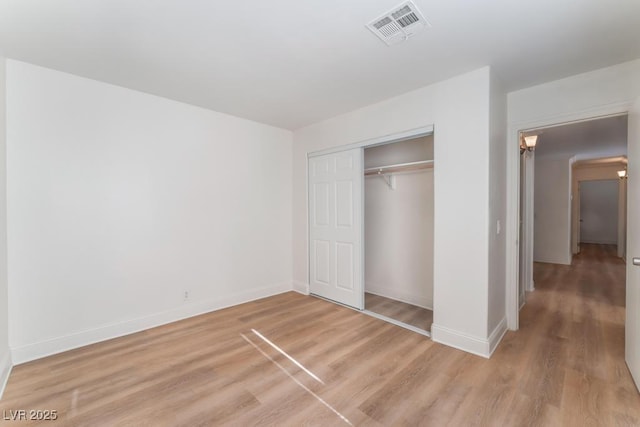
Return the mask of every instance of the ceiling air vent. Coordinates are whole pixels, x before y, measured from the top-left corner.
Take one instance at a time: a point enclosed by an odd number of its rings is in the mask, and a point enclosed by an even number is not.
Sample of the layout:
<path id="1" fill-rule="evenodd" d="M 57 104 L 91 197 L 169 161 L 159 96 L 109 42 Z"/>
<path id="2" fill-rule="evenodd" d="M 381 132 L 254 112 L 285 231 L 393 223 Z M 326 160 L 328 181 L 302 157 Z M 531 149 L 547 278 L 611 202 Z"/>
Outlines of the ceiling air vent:
<path id="1" fill-rule="evenodd" d="M 373 33 L 388 45 L 393 45 L 402 42 L 417 33 L 430 26 L 428 22 L 414 4 L 410 1 L 406 1 L 383 15 L 370 22 L 367 26 Z"/>

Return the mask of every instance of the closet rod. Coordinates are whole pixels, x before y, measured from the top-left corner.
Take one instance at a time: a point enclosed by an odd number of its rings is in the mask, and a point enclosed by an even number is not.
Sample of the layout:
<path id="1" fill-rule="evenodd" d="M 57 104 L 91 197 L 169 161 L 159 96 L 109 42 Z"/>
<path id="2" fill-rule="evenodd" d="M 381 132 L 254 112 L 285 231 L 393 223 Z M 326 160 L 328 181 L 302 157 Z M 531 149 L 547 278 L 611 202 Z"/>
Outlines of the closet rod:
<path id="1" fill-rule="evenodd" d="M 372 175 L 376 175 L 385 173 L 389 173 L 405 171 L 418 170 L 426 169 L 434 167 L 434 160 L 427 160 L 425 161 L 421 161 L 406 163 L 396 164 L 384 166 L 369 168 L 365 169 L 364 172 L 365 176 Z"/>

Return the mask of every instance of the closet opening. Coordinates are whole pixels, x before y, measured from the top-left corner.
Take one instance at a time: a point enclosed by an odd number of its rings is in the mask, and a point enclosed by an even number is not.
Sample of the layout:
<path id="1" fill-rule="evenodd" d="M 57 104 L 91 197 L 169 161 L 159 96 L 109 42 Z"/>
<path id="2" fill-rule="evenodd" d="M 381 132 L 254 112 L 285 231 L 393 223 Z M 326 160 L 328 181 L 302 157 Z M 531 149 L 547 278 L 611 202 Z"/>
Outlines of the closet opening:
<path id="1" fill-rule="evenodd" d="M 433 134 L 364 148 L 364 307 L 366 313 L 429 336 L 433 320 L 434 182 L 434 139 Z"/>

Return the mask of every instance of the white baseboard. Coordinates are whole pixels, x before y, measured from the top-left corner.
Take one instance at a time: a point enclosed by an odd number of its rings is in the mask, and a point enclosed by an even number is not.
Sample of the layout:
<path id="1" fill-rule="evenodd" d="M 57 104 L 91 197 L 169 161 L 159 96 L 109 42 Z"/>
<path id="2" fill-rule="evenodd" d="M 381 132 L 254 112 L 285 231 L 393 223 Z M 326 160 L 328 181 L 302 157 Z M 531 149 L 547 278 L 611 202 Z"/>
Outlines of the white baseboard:
<path id="1" fill-rule="evenodd" d="M 476 337 L 434 324 L 432 324 L 431 331 L 432 340 L 436 342 L 486 358 L 490 358 L 500 342 L 507 330 L 506 318 L 503 318 L 492 332 L 488 339 Z"/>
<path id="2" fill-rule="evenodd" d="M 0 400 L 3 394 L 11 372 L 12 367 L 12 363 L 10 350 L 6 347 L 5 353 L 0 362 Z"/>
<path id="3" fill-rule="evenodd" d="M 309 285 L 306 283 L 295 281 L 293 283 L 293 290 L 304 295 L 309 295 L 310 291 L 309 290 Z"/>
<path id="4" fill-rule="evenodd" d="M 70 334 L 52 339 L 18 347 L 11 348 L 11 354 L 13 361 L 16 365 L 91 344 L 119 337 L 213 311 L 267 297 L 290 291 L 292 287 L 290 282 L 288 283 L 254 289 L 223 297 L 200 302 L 187 303 L 178 308 L 142 317 Z"/>
<path id="5" fill-rule="evenodd" d="M 506 316 L 498 324 L 494 329 L 490 335 L 488 340 L 489 342 L 489 358 L 493 354 L 498 345 L 508 330 L 507 325 Z"/>
<path id="6" fill-rule="evenodd" d="M 613 240 L 615 241 L 582 241 L 579 243 L 584 244 L 600 244 L 613 245 L 617 245 L 617 240 Z"/>
<path id="7" fill-rule="evenodd" d="M 431 329 L 432 340 L 439 343 L 483 357 L 488 358 L 490 354 L 489 349 L 489 344 L 488 340 L 464 334 L 454 330 L 434 324 L 432 324 Z"/>
<path id="8" fill-rule="evenodd" d="M 567 257 L 569 258 L 561 259 L 555 259 L 536 258 L 535 257 L 534 262 L 541 263 L 553 264 L 566 265 L 571 265 L 572 261 L 572 256 Z"/>
<path id="9" fill-rule="evenodd" d="M 531 281 L 526 288 L 526 291 L 531 292 L 533 292 L 535 289 L 535 283 L 532 279 Z"/>
<path id="10" fill-rule="evenodd" d="M 365 286 L 365 292 L 402 302 L 430 310 L 433 310 L 432 302 L 428 300 L 428 298 L 411 294 L 397 290 L 393 288 L 375 285 L 368 283 Z"/>

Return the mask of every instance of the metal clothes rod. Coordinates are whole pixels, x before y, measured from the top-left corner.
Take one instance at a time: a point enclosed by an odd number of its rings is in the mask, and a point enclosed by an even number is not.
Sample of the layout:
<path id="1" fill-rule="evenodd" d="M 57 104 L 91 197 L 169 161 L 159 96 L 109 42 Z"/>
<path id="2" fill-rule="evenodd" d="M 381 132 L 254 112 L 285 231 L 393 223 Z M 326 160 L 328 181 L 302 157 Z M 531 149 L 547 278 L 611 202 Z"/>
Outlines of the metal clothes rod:
<path id="1" fill-rule="evenodd" d="M 377 175 L 387 173 L 399 172 L 432 168 L 434 167 L 434 160 L 427 160 L 425 161 L 421 161 L 406 163 L 397 164 L 377 167 L 369 168 L 365 169 L 364 172 L 365 176 L 373 175 Z"/>

